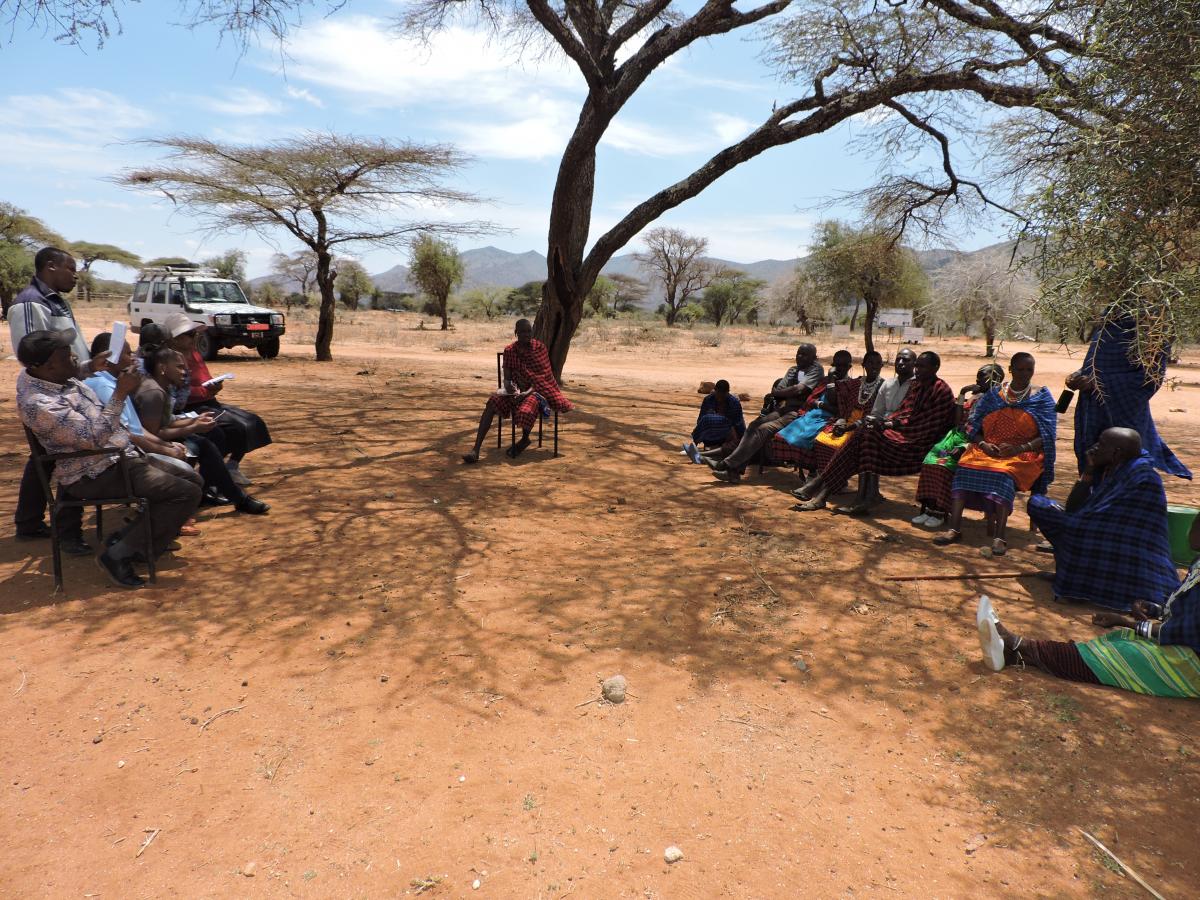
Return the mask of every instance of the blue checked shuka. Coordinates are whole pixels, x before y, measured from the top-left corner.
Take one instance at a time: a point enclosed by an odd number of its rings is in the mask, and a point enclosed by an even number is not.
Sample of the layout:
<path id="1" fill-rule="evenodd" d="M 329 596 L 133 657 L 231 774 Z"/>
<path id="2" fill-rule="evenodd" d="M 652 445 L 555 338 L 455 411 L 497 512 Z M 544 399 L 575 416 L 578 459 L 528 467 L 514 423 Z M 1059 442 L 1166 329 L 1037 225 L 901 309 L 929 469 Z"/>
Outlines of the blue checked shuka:
<path id="1" fill-rule="evenodd" d="M 1028 507 L 1031 520 L 1053 545 L 1056 564 L 1054 591 L 1058 596 L 1086 601 L 1112 609 L 1128 611 L 1135 600 L 1152 600 L 1172 594 L 1180 584 L 1170 553 L 1167 526 L 1166 498 L 1163 485 L 1147 453 L 1123 463 L 1092 487 L 1092 493 L 1082 507 L 1071 513 L 1044 495 L 1032 495 Z"/>
<path id="2" fill-rule="evenodd" d="M 1097 441 L 1101 432 L 1110 427 L 1128 427 L 1141 434 L 1143 448 L 1157 469 L 1179 477 L 1191 479 L 1191 473 L 1159 436 L 1151 415 L 1150 401 L 1161 385 L 1166 372 L 1167 356 L 1165 351 L 1152 371 L 1130 360 L 1130 352 L 1136 338 L 1136 325 L 1131 317 L 1124 316 L 1105 323 L 1094 331 L 1082 368 L 1083 374 L 1095 377 L 1100 393 L 1081 392 L 1076 405 L 1074 449 L 1081 472 L 1085 469 L 1085 454 Z"/>

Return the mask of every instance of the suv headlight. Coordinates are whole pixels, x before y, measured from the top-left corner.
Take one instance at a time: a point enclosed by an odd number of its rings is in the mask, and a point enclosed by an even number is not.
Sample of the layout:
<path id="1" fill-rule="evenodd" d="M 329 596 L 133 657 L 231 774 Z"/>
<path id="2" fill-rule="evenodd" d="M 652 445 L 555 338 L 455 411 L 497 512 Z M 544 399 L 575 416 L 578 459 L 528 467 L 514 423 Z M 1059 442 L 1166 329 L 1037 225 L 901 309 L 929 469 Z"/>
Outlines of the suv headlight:
<path id="1" fill-rule="evenodd" d="M 216 325 L 228 325 L 232 324 L 232 315 L 214 315 L 213 322 Z"/>
<path id="2" fill-rule="evenodd" d="M 270 316 L 270 324 L 274 326 L 280 326 L 284 325 L 284 315 L 275 313 Z"/>

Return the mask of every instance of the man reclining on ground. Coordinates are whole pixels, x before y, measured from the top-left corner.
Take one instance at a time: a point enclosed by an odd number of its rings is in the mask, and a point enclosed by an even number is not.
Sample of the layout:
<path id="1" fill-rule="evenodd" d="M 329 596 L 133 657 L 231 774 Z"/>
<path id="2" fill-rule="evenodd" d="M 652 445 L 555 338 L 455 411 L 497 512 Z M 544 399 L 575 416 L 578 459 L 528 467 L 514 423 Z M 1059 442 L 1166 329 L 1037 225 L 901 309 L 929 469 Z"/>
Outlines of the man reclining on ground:
<path id="1" fill-rule="evenodd" d="M 33 331 L 21 340 L 16 355 L 25 369 L 17 377 L 17 405 L 22 420 L 49 454 L 111 448 L 113 453 L 58 461 L 54 472 L 66 495 L 79 500 L 102 499 L 126 495 L 126 486 L 116 461 L 124 455 L 135 496 L 148 500 L 155 556 L 166 551 L 199 504 L 201 490 L 198 477 L 184 478 L 173 466 L 147 458 L 136 448 L 121 418 L 126 400 L 142 379 L 132 366 L 119 374 L 111 400 L 102 404 L 94 392 L 75 378 L 79 366 L 71 348 L 76 334 L 66 331 Z M 145 582 L 131 568 L 145 546 L 144 515 L 140 514 L 112 537 L 97 563 L 115 585 L 124 588 L 141 588 Z"/>
<path id="2" fill-rule="evenodd" d="M 496 415 L 501 417 L 512 416 L 522 431 L 522 438 L 505 452 L 514 459 L 530 445 L 530 433 L 542 410 L 542 403 L 559 412 L 569 412 L 575 408 L 562 392 L 554 375 L 546 345 L 533 337 L 533 325 L 528 319 L 519 319 L 515 328 L 516 341 L 504 348 L 503 355 L 503 389 L 492 394 L 485 406 L 472 450 L 462 456 L 464 464 L 473 464 L 478 461 L 482 444 Z"/>

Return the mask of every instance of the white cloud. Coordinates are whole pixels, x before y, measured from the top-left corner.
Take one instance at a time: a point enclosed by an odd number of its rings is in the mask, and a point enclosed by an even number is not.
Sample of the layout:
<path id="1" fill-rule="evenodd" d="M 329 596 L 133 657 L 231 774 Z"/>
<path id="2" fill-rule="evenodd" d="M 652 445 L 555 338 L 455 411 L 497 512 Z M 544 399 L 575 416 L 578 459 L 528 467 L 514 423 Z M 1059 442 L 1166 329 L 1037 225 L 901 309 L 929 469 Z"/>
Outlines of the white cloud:
<path id="1" fill-rule="evenodd" d="M 757 124 L 740 117 L 723 113 L 714 112 L 709 114 L 709 121 L 721 145 L 728 145 L 744 137 L 755 128 Z"/>
<path id="2" fill-rule="evenodd" d="M 127 136 L 131 132 L 145 129 L 155 121 L 153 114 L 107 91 L 97 89 L 63 88 L 52 93 L 11 95 L 0 101 L 0 127 L 6 131 L 19 130 L 27 133 L 44 132 L 58 140 L 65 138 L 109 141 Z"/>
<path id="3" fill-rule="evenodd" d="M 324 108 L 324 103 L 322 100 L 307 89 L 286 85 L 285 90 L 288 97 L 308 103 L 318 108 Z"/>
<path id="4" fill-rule="evenodd" d="M 253 90 L 239 87 L 225 91 L 223 95 L 197 98 L 195 102 L 202 107 L 218 114 L 229 116 L 246 116 L 255 117 L 281 114 L 284 110 L 284 106 L 280 101 Z"/>
<path id="5" fill-rule="evenodd" d="M 74 199 L 68 199 L 59 202 L 59 205 L 67 207 L 82 209 L 110 209 L 124 211 L 133 211 L 135 208 L 132 204 L 121 202 L 98 200 L 93 201 Z"/>

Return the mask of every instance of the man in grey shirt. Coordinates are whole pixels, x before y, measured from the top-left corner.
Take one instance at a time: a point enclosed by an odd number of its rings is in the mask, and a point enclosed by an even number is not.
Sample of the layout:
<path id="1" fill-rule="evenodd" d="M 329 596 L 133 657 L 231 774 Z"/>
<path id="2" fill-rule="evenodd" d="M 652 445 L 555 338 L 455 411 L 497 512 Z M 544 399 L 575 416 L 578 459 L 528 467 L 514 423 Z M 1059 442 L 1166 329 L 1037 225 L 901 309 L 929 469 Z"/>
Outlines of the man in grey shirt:
<path id="1" fill-rule="evenodd" d="M 751 422 L 737 447 L 722 460 L 704 458 L 707 464 L 731 483 L 738 483 L 746 466 L 779 431 L 802 414 L 808 397 L 824 377 L 824 369 L 817 361 L 817 350 L 813 344 L 805 343 L 797 348 L 794 366 L 775 385 L 768 397 L 773 402 L 773 409 L 767 410 Z"/>

